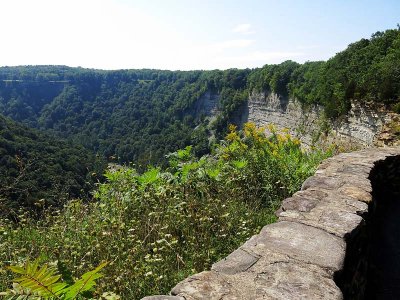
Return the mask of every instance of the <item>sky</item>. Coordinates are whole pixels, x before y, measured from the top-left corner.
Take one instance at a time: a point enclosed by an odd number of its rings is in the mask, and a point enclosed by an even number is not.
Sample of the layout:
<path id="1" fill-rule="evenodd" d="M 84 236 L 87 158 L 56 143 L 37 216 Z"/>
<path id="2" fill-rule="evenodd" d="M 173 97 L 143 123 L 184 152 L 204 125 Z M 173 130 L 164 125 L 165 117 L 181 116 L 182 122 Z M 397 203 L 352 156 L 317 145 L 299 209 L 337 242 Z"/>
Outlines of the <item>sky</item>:
<path id="1" fill-rule="evenodd" d="M 375 32 L 395 28 L 400 21 L 400 0 L 193 0 L 0 0 L 0 25 L 1 31 L 0 66 L 31 65 L 57 65 L 101 69 L 134 69 L 147 68 L 177 70 L 245 68 L 261 67 L 266 64 L 274 64 L 289 60 L 300 62 L 328 59 L 346 48 L 348 44 L 363 38 L 368 38 Z"/>

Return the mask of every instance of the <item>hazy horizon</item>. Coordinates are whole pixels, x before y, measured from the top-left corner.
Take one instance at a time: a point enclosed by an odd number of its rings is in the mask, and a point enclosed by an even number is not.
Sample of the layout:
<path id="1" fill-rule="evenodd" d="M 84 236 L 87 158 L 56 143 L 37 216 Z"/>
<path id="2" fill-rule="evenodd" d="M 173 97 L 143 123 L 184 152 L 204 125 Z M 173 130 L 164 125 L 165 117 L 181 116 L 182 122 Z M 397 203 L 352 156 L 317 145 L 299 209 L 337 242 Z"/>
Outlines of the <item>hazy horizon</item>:
<path id="1" fill-rule="evenodd" d="M 44 0 L 32 1 L 22 0 L 0 2 L 0 27 L 7 28 L 3 32 L 3 46 L 0 50 L 0 66 L 41 65 L 63 65 L 74 67 L 109 70 L 127 69 L 203 70 L 237 68 L 253 68 L 290 60 L 302 63 L 306 61 L 326 60 L 345 49 L 348 44 L 363 38 L 369 38 L 372 33 L 396 27 L 399 22 L 400 2 L 391 0 L 383 1 L 334 1 L 300 0 L 268 1 L 256 0 L 243 2 L 239 1 L 210 1 L 158 0 L 148 1 L 106 0 L 94 1 L 62 0 L 58 1 Z"/>

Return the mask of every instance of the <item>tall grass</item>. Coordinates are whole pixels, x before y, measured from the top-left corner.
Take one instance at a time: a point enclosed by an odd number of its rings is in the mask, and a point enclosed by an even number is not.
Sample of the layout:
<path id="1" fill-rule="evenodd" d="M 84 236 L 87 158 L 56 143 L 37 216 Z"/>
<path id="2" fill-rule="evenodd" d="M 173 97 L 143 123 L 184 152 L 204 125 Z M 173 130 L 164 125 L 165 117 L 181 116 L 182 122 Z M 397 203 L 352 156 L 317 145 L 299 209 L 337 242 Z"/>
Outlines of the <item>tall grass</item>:
<path id="1" fill-rule="evenodd" d="M 73 200 L 60 211 L 51 210 L 44 212 L 42 220 L 36 221 L 30 218 L 27 212 L 21 213 L 18 225 L 6 220 L 0 220 L 0 256 L 1 260 L 0 289 L 4 290 L 10 286 L 10 275 L 3 267 L 8 264 L 16 264 L 26 259 L 39 257 L 46 262 L 57 262 L 65 267 L 76 277 L 105 261 L 110 262 L 104 270 L 104 279 L 99 282 L 96 292 L 99 296 L 104 291 L 112 291 L 120 295 L 122 299 L 138 299 L 145 295 L 166 293 L 179 281 L 191 274 L 209 268 L 211 264 L 225 256 L 258 231 L 264 225 L 275 221 L 274 212 L 281 200 L 298 190 L 304 179 L 311 175 L 321 160 L 330 155 L 332 151 L 315 151 L 308 153 L 302 151 L 298 140 L 292 138 L 287 134 L 278 134 L 272 126 L 267 137 L 265 128 L 257 128 L 249 122 L 240 133 L 232 126 L 225 140 L 216 146 L 214 154 L 197 159 L 191 155 L 191 146 L 169 155 L 170 167 L 165 170 L 150 167 L 146 173 L 139 174 L 132 166 L 106 172 L 107 183 L 100 185 L 96 192 L 96 201 L 85 203 L 80 200 Z"/>

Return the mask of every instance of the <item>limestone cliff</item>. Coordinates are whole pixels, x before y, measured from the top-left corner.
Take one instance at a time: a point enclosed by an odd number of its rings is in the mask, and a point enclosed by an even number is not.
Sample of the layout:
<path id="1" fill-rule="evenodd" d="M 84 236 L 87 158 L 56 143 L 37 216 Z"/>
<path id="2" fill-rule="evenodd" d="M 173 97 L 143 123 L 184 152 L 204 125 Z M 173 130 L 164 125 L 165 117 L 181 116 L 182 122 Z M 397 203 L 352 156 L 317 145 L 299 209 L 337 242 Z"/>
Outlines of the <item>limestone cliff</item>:
<path id="1" fill-rule="evenodd" d="M 301 139 L 304 145 L 309 146 L 318 140 L 333 141 L 339 144 L 346 144 L 352 147 L 366 147 L 371 146 L 377 143 L 381 145 L 394 138 L 388 132 L 389 125 L 397 118 L 396 114 L 388 112 L 381 108 L 379 109 L 372 105 L 367 105 L 355 102 L 351 102 L 351 108 L 347 115 L 341 117 L 334 121 L 327 120 L 323 116 L 323 106 L 316 105 L 305 107 L 297 100 L 279 95 L 275 93 L 256 93 L 254 92 L 249 95 L 248 101 L 237 110 L 233 115 L 231 121 L 237 125 L 241 126 L 244 122 L 253 122 L 259 126 L 264 126 L 268 124 L 274 124 L 279 131 L 287 127 L 292 135 Z M 208 116 L 213 116 L 219 112 L 217 108 L 219 99 L 219 95 L 208 92 L 201 97 L 195 105 L 194 109 L 196 113 L 201 112 Z M 385 133 L 384 137 L 380 136 L 381 132 Z"/>
<path id="2" fill-rule="evenodd" d="M 300 138 L 305 145 L 310 145 L 323 134 L 328 133 L 325 138 L 339 142 L 350 143 L 356 146 L 369 146 L 373 145 L 375 136 L 381 131 L 384 124 L 390 123 L 391 115 L 377 109 L 371 106 L 363 105 L 355 102 L 351 104 L 351 108 L 347 115 L 334 121 L 328 121 L 323 118 L 323 107 L 315 105 L 310 107 L 303 107 L 300 102 L 295 99 L 280 96 L 274 93 L 254 93 L 249 96 L 248 107 L 248 120 L 255 123 L 260 126 L 272 123 L 279 129 L 288 128 L 292 134 Z"/>

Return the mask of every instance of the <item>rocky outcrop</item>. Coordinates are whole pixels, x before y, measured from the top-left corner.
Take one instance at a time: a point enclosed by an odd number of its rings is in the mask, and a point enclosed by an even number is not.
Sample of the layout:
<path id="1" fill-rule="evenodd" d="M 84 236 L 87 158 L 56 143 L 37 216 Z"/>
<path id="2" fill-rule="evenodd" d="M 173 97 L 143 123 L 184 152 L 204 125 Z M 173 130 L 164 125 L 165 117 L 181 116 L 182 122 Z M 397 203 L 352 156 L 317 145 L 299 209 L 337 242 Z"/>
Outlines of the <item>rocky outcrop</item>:
<path id="1" fill-rule="evenodd" d="M 246 121 L 255 123 L 258 126 L 264 126 L 270 124 L 272 124 L 276 126 L 278 130 L 288 129 L 291 135 L 301 138 L 302 142 L 307 145 L 312 145 L 313 136 L 320 132 L 320 127 L 318 123 L 319 117 L 322 111 L 321 107 L 316 106 L 308 109 L 303 108 L 299 102 L 285 97 L 280 96 L 274 93 L 267 94 L 261 93 L 252 93 L 250 96 L 247 104 L 248 108 L 248 117 Z"/>
<path id="2" fill-rule="evenodd" d="M 339 143 L 351 143 L 355 146 L 369 146 L 373 145 L 375 136 L 381 131 L 383 126 L 391 121 L 391 115 L 384 111 L 380 111 L 373 107 L 354 102 L 351 104 L 351 108 L 347 115 L 333 122 L 322 119 L 322 115 L 323 107 L 315 105 L 308 107 L 303 107 L 299 101 L 272 93 L 252 93 L 249 97 L 247 111 L 245 109 L 242 113 L 248 116 L 246 121 L 250 121 L 260 126 L 270 124 L 274 124 L 279 129 L 287 128 L 293 136 L 299 137 L 305 145 L 310 145 L 314 142 L 329 128 L 329 139 Z"/>
<path id="3" fill-rule="evenodd" d="M 208 91 L 200 97 L 193 105 L 191 108 L 190 112 L 192 115 L 199 116 L 203 115 L 209 117 L 215 116 L 219 112 L 218 108 L 218 104 L 220 96 L 217 94 L 210 91 Z"/>
<path id="4" fill-rule="evenodd" d="M 258 93 L 254 92 L 249 95 L 248 101 L 233 113 L 230 121 L 235 124 L 240 126 L 246 122 L 253 122 L 259 127 L 271 124 L 275 125 L 278 130 L 288 129 L 291 135 L 300 139 L 305 146 L 309 146 L 318 142 L 334 142 L 340 145 L 349 145 L 345 148 L 352 149 L 375 145 L 394 144 L 391 140 L 399 138 L 392 134 L 390 127 L 394 119 L 398 125 L 399 116 L 372 105 L 363 104 L 356 102 L 351 102 L 351 108 L 346 116 L 343 116 L 334 121 L 327 120 L 323 118 L 323 106 L 316 105 L 305 107 L 297 100 L 273 93 Z M 197 116 L 202 115 L 213 118 L 219 113 L 218 106 L 220 95 L 208 91 L 196 101 L 191 109 L 191 113 Z"/>
<path id="5" fill-rule="evenodd" d="M 222 260 L 214 264 L 211 270 L 194 275 L 177 284 L 171 291 L 171 296 L 157 296 L 145 297 L 146 300 L 196 300 L 205 299 L 209 300 L 262 299 L 342 299 L 350 294 L 352 299 L 361 299 L 366 287 L 366 270 L 368 263 L 365 234 L 369 208 L 374 211 L 373 191 L 370 176 L 376 165 L 389 164 L 386 168 L 394 179 L 400 181 L 400 165 L 394 168 L 391 164 L 400 164 L 400 159 L 391 159 L 395 157 L 400 158 L 400 148 L 372 148 L 367 150 L 342 154 L 324 161 L 313 176 L 305 181 L 301 190 L 282 202 L 282 206 L 277 213 L 279 222 L 265 226 L 260 233 L 252 237 L 240 247 Z"/>

